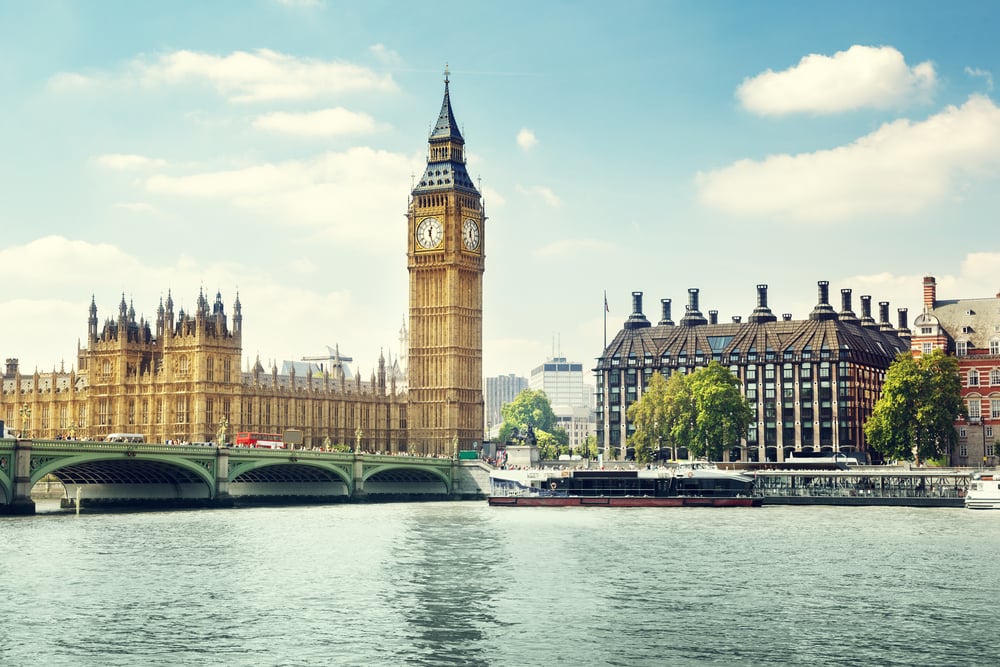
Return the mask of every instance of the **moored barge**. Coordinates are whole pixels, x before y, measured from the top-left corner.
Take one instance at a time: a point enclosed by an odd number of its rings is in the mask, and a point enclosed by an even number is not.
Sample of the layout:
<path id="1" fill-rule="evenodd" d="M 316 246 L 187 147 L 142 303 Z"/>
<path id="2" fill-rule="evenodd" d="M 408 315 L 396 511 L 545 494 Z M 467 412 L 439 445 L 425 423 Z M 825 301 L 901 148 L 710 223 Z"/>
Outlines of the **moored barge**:
<path id="1" fill-rule="evenodd" d="M 591 507 L 746 507 L 759 506 L 762 499 L 754 493 L 753 477 L 733 471 L 721 470 L 709 463 L 669 468 L 619 470 L 589 469 L 556 470 L 544 469 L 495 470 L 490 474 L 491 491 L 488 501 L 491 506 L 550 507 L 576 506 Z"/>

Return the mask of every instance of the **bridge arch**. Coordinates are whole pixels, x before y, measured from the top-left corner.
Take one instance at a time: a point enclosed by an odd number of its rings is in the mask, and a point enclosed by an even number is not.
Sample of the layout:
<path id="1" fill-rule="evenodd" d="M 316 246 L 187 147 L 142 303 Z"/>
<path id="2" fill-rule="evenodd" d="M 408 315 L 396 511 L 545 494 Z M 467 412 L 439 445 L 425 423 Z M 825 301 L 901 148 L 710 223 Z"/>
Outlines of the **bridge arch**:
<path id="1" fill-rule="evenodd" d="M 350 497 L 353 492 L 353 482 L 349 467 L 318 460 L 293 460 L 255 459 L 250 461 L 230 462 L 229 479 L 229 494 L 234 497 L 260 497 L 283 496 L 316 497 Z"/>
<path id="2" fill-rule="evenodd" d="M 450 462 L 447 468 L 440 466 L 414 465 L 403 463 L 382 463 L 364 467 L 363 480 L 366 493 L 375 495 L 400 493 L 415 494 L 450 494 L 452 489 L 452 479 L 450 473 Z"/>
<path id="3" fill-rule="evenodd" d="M 77 488 L 89 499 L 114 500 L 168 500 L 215 499 L 214 460 L 197 462 L 180 457 L 130 451 L 126 453 L 83 453 L 75 455 L 46 457 L 31 471 L 30 482 L 32 486 L 51 473 L 64 485 L 68 497 L 75 497 Z"/>

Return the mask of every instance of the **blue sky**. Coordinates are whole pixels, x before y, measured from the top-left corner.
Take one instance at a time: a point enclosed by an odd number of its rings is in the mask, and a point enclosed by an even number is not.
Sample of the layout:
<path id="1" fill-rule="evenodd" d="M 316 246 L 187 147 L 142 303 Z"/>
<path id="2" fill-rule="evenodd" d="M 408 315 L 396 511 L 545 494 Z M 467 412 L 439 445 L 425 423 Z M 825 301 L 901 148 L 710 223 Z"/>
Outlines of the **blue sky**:
<path id="1" fill-rule="evenodd" d="M 506 2 L 426 3 L 251 0 L 208 2 L 0 2 L 0 181 L 0 308 L 4 321 L 0 355 L 20 358 L 23 372 L 73 366 L 92 295 L 102 320 L 114 314 L 122 294 L 148 319 L 169 289 L 178 308 L 193 309 L 199 289 L 243 302 L 245 359 L 296 359 L 338 344 L 367 378 L 382 351 L 395 356 L 407 305 L 405 213 L 412 175 L 422 172 L 428 131 L 440 108 L 445 63 L 450 67 L 453 107 L 466 139 L 470 174 L 481 180 L 485 201 L 484 372 L 525 374 L 555 351 L 589 366 L 602 350 L 604 290 L 608 291 L 608 338 L 629 315 L 632 290 L 643 291 L 647 317 L 658 320 L 660 298 L 672 298 L 674 319 L 682 316 L 688 288 L 698 287 L 702 312 L 717 309 L 723 322 L 754 309 L 757 283 L 768 283 L 770 308 L 804 318 L 816 301 L 816 281 L 828 279 L 837 309 L 841 287 L 884 301 L 918 314 L 922 275 L 936 275 L 939 299 L 985 297 L 1000 292 L 1000 118 L 993 78 L 1000 70 L 1000 5 L 988 2 Z"/>

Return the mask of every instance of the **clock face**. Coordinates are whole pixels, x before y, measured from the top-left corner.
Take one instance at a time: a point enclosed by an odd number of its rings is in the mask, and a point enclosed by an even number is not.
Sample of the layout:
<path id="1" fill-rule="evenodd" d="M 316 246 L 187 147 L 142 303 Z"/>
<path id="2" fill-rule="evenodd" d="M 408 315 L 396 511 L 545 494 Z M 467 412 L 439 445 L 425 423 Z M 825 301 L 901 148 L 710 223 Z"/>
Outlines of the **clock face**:
<path id="1" fill-rule="evenodd" d="M 475 250 L 479 247 L 480 241 L 480 234 L 478 225 L 473 219 L 466 219 L 463 225 L 462 237 L 465 248 L 469 250 Z"/>
<path id="2" fill-rule="evenodd" d="M 443 233 L 442 225 L 438 219 L 433 217 L 429 217 L 422 220 L 418 225 L 416 231 L 416 241 L 421 248 L 428 249 L 436 248 L 440 243 L 442 239 Z"/>

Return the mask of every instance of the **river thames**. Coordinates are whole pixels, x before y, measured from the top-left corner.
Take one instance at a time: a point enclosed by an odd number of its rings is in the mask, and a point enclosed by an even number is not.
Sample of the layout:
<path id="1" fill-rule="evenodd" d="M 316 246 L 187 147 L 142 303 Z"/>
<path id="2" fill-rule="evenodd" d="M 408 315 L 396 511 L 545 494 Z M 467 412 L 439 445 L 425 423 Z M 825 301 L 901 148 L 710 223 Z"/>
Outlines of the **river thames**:
<path id="1" fill-rule="evenodd" d="M 483 502 L 322 506 L 0 518 L 0 664 L 5 665 L 575 665 L 993 665 L 1000 649 L 1000 512 L 935 509 L 765 506 L 757 509 L 676 509 L 490 508 Z"/>

